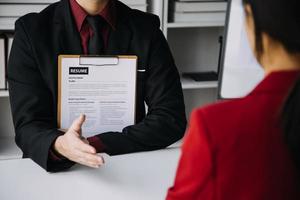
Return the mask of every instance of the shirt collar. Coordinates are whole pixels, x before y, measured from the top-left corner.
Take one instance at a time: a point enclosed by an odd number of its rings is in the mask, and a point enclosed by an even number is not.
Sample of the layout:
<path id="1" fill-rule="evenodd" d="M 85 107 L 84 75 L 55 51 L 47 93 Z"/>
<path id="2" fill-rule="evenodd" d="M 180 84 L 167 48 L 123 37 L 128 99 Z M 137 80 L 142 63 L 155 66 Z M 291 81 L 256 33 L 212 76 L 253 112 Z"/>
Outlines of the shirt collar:
<path id="1" fill-rule="evenodd" d="M 88 13 L 78 4 L 76 0 L 69 0 L 70 2 L 70 3 L 72 14 L 74 17 L 77 29 L 80 32 L 84 23 L 85 19 L 88 15 Z M 115 29 L 116 19 L 115 0 L 109 0 L 109 1 L 106 6 L 99 14 L 111 27 L 111 28 Z"/>

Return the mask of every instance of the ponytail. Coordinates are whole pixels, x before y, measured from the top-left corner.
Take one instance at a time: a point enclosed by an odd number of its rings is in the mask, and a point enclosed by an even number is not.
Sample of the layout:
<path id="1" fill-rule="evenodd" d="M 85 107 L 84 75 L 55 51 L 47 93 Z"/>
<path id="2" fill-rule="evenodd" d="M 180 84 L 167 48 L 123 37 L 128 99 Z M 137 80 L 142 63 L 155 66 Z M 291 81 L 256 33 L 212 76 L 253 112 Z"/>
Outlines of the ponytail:
<path id="1" fill-rule="evenodd" d="M 300 78 L 296 83 L 293 89 L 284 106 L 282 116 L 283 126 L 284 136 L 289 148 L 291 152 L 297 168 L 300 169 Z"/>

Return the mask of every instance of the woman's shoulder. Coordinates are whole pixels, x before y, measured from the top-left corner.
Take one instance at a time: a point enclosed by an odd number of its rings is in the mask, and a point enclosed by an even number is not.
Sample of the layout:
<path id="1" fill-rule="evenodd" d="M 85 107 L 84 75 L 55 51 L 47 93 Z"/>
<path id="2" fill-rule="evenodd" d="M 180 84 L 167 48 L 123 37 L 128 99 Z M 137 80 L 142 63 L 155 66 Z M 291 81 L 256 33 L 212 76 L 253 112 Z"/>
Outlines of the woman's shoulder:
<path id="1" fill-rule="evenodd" d="M 235 112 L 239 112 L 249 106 L 246 105 L 252 102 L 249 102 L 247 97 L 245 98 L 236 99 L 232 100 L 222 100 L 215 103 L 209 104 L 202 107 L 196 108 L 193 112 L 192 116 L 196 117 L 200 115 L 206 118 L 209 117 L 215 117 L 213 116 L 219 117 L 224 116 L 222 115 L 228 116 L 234 113 Z"/>
<path id="2" fill-rule="evenodd" d="M 247 98 L 240 98 L 242 99 L 228 100 L 224 101 L 220 101 L 216 103 L 207 105 L 203 107 L 195 109 L 192 113 L 190 120 L 190 126 L 195 125 L 201 127 L 202 131 L 205 131 L 210 137 L 215 138 L 223 138 L 224 136 L 233 135 L 241 129 L 241 126 L 247 125 L 249 121 L 249 117 L 253 117 L 255 114 L 248 114 L 256 112 L 251 108 L 252 101 Z"/>

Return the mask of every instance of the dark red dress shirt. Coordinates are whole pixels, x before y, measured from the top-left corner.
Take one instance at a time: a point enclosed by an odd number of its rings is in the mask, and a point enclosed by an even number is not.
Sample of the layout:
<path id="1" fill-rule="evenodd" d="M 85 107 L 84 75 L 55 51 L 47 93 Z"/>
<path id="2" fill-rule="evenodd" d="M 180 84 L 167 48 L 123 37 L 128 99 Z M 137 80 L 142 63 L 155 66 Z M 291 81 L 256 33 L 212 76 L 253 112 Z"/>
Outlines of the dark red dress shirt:
<path id="1" fill-rule="evenodd" d="M 73 15 L 76 25 L 77 29 L 80 34 L 81 39 L 81 43 L 83 50 L 84 54 L 88 54 L 88 44 L 89 38 L 93 36 L 93 31 L 85 19 L 88 15 L 88 13 L 78 4 L 76 0 L 70 0 L 71 11 Z M 115 9 L 114 0 L 110 0 L 106 6 L 99 14 L 106 22 L 102 30 L 102 34 L 105 47 L 106 48 L 107 47 L 109 34 L 111 29 L 115 29 L 116 16 Z"/>

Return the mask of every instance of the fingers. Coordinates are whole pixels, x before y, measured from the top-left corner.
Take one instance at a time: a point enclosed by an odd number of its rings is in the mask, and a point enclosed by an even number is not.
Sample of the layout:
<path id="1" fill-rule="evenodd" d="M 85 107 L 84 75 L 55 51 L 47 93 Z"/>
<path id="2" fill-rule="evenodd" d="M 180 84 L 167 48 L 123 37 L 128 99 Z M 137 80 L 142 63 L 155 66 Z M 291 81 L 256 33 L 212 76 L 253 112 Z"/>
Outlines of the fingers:
<path id="1" fill-rule="evenodd" d="M 100 166 L 104 164 L 104 160 L 103 157 L 100 156 L 95 154 L 91 154 L 79 151 L 76 152 L 76 153 L 78 157 L 78 161 L 77 162 L 83 165 L 95 168 L 99 168 Z"/>
<path id="2" fill-rule="evenodd" d="M 85 122 L 86 116 L 83 114 L 81 114 L 78 118 L 74 120 L 70 128 L 72 130 L 80 134 L 81 132 L 81 128 L 84 122 Z"/>
<path id="3" fill-rule="evenodd" d="M 83 152 L 92 154 L 96 154 L 96 149 L 90 145 L 85 143 L 84 141 L 80 140 L 76 145 L 76 150 L 82 151 Z"/>
<path id="4" fill-rule="evenodd" d="M 100 156 L 96 154 L 96 149 L 93 147 L 89 145 L 84 143 L 85 142 L 79 139 L 80 138 L 75 138 L 71 147 L 67 150 L 66 157 L 73 161 L 82 165 L 83 165 L 94 168 L 98 168 L 102 165 L 104 164 L 104 159 Z"/>

